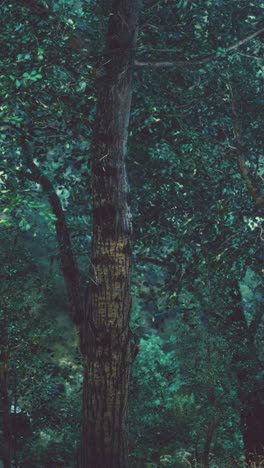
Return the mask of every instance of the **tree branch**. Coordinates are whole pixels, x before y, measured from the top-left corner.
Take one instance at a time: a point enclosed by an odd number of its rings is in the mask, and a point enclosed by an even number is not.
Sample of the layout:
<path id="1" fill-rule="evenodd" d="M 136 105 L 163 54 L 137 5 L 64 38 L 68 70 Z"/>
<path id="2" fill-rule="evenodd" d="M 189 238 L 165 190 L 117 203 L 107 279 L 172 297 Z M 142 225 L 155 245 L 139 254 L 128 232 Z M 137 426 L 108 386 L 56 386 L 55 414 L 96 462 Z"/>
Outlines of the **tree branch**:
<path id="1" fill-rule="evenodd" d="M 263 61 L 264 59 L 264 57 L 260 57 L 252 55 L 239 52 L 237 54 L 241 56 L 253 59 L 257 61 Z"/>
<path id="2" fill-rule="evenodd" d="M 214 60 L 218 60 L 222 57 L 216 52 L 206 56 L 188 60 L 172 61 L 167 61 L 151 62 L 153 61 L 147 62 L 135 61 L 135 67 L 151 67 L 155 68 L 170 67 L 194 67 L 200 65 L 206 64 Z M 264 28 L 262 28 L 251 34 L 245 38 L 238 41 L 233 44 L 225 49 L 225 53 L 228 53 L 253 39 L 259 35 L 264 32 Z"/>
<path id="3" fill-rule="evenodd" d="M 69 46 L 77 52 L 83 52 L 86 57 L 89 52 L 89 45 L 85 39 L 81 31 L 74 30 L 66 23 L 55 17 L 54 13 L 37 0 L 15 0 L 15 3 L 30 9 L 31 12 L 39 16 L 43 19 L 47 19 L 51 16 L 54 16 L 55 22 L 59 25 L 70 34 L 68 41 Z M 181 67 L 190 67 L 190 68 L 209 63 L 213 60 L 218 60 L 222 57 L 217 52 L 213 54 L 188 60 L 165 61 L 151 62 L 153 61 L 144 62 L 136 60 L 134 62 L 135 67 L 141 68 L 144 67 L 156 68 Z M 225 49 L 225 53 L 228 53 L 233 50 L 238 48 L 245 43 L 248 42 L 264 32 L 264 27 L 244 38 L 238 41 Z M 157 6 L 161 2 L 157 1 L 150 8 Z M 167 49 L 167 51 L 171 51 L 171 49 Z"/>
<path id="4" fill-rule="evenodd" d="M 148 257 L 146 257 L 136 256 L 136 261 L 146 264 L 146 263 L 151 264 L 158 266 L 169 268 L 174 264 L 165 258 L 159 259 Z"/>
<path id="5" fill-rule="evenodd" d="M 30 180 L 40 184 L 45 194 L 48 196 L 52 211 L 56 217 L 55 224 L 60 255 L 63 274 L 70 306 L 72 320 L 78 327 L 83 319 L 83 304 L 80 285 L 80 275 L 74 258 L 72 245 L 64 214 L 60 200 L 50 180 L 42 172 L 36 164 L 34 164 L 30 155 L 30 145 L 24 139 L 22 145 L 24 152 L 24 157 L 27 167 L 31 171 L 25 173 L 26 177 Z"/>

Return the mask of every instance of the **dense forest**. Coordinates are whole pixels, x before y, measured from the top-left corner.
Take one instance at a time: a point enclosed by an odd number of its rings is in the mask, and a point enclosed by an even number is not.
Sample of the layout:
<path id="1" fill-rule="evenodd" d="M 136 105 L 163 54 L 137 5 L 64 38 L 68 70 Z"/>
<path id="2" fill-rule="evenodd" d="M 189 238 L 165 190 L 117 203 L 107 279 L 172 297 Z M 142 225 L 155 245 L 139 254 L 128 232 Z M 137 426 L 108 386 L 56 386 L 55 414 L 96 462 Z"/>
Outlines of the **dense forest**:
<path id="1" fill-rule="evenodd" d="M 264 468 L 263 300 L 264 296 L 264 153 L 264 2 L 257 0 L 2 0 L 0 23 L 0 429 L 0 468 Z"/>

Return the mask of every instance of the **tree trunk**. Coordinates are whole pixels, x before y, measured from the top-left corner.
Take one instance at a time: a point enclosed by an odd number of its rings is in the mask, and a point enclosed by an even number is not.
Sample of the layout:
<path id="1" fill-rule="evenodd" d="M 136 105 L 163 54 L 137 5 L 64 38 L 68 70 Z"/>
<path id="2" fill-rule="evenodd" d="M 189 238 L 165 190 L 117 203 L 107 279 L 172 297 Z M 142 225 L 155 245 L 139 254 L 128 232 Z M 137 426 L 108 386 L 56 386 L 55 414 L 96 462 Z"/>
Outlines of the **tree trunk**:
<path id="1" fill-rule="evenodd" d="M 262 399 L 263 401 L 263 386 L 262 389 L 262 394 L 259 394 L 258 389 L 247 399 L 252 401 L 246 401 L 245 408 L 242 409 L 241 418 L 244 447 L 246 457 L 247 467 L 258 467 L 262 466 L 264 457 L 264 434 L 263 436 L 264 428 L 264 409 Z"/>
<path id="2" fill-rule="evenodd" d="M 125 161 L 132 88 L 131 89 L 132 72 L 131 68 L 136 40 L 140 0 L 113 0 L 109 24 L 102 76 L 97 81 L 97 108 L 92 149 L 93 197 L 93 234 L 90 282 L 85 313 L 85 319 L 81 333 L 82 349 L 85 359 L 85 368 L 83 410 L 83 431 L 78 463 L 80 468 L 128 468 L 128 398 L 131 367 L 137 348 L 137 340 L 129 328 L 131 304 L 130 292 L 132 251 L 131 244 L 131 216 L 128 204 L 128 190 Z"/>
<path id="3" fill-rule="evenodd" d="M 264 451 L 264 407 L 263 403 L 264 385 L 263 379 L 261 373 L 261 368 L 254 342 L 254 338 L 251 334 L 245 318 L 240 290 L 237 282 L 232 290 L 233 302 L 233 309 L 231 317 L 234 321 L 230 331 L 231 333 L 230 337 L 233 341 L 233 347 L 235 344 L 234 363 L 234 369 L 236 373 L 238 381 L 238 393 L 241 403 L 241 428 L 243 437 L 246 460 L 248 466 L 259 466 L 259 459 L 263 461 Z"/>
<path id="4" fill-rule="evenodd" d="M 10 404 L 8 392 L 8 340 L 6 332 L 6 327 L 3 319 L 0 329 L 0 448 L 1 452 L 0 454 L 0 458 L 3 462 L 3 468 L 11 468 L 11 425 L 10 408 Z"/>
<path id="5" fill-rule="evenodd" d="M 210 421 L 208 429 L 204 446 L 203 457 L 203 468 L 210 468 L 210 450 L 212 442 L 213 436 L 215 429 L 215 425 L 216 427 L 214 420 Z"/>
<path id="6" fill-rule="evenodd" d="M 217 403 L 216 404 L 215 389 L 215 384 L 213 374 L 212 364 L 211 357 L 211 346 L 209 341 L 207 344 L 207 360 L 206 360 L 208 376 L 208 381 L 207 385 L 208 391 L 208 403 L 212 413 L 210 417 L 210 421 L 209 422 L 205 440 L 203 452 L 203 468 L 210 468 L 210 454 L 213 437 L 216 429 L 219 423 L 213 413 L 215 412 Z"/>
<path id="7" fill-rule="evenodd" d="M 254 338 L 248 325 L 244 313 L 242 299 L 238 281 L 233 281 L 233 284 L 229 287 L 224 296 L 230 298 L 230 304 L 227 315 L 218 316 L 218 326 L 230 344 L 230 348 L 233 352 L 232 363 L 233 370 L 236 376 L 238 384 L 238 396 L 240 400 L 241 406 L 240 420 L 247 466 L 259 466 L 259 460 L 264 458 L 264 407 L 263 403 L 264 385 L 263 379 L 261 373 L 261 365 L 259 360 L 254 342 Z M 220 291 L 224 291 L 223 287 Z"/>

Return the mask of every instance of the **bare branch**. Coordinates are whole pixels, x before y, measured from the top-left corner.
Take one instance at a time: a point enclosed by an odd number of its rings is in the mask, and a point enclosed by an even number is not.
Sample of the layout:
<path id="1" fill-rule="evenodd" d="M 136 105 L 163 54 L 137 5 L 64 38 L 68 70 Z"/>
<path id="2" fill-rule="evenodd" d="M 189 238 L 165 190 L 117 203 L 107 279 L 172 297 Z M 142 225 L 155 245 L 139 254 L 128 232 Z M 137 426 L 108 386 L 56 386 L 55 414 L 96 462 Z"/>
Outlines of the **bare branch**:
<path id="1" fill-rule="evenodd" d="M 264 59 L 264 57 L 260 57 L 252 55 L 239 52 L 237 52 L 238 55 L 249 58 L 259 61 L 263 61 Z"/>
<path id="2" fill-rule="evenodd" d="M 263 27 L 245 38 L 240 40 L 227 48 L 226 51 L 227 52 L 232 51 L 230 50 L 236 49 L 245 43 L 253 39 L 259 35 L 263 32 L 264 32 L 264 27 Z"/>
<path id="3" fill-rule="evenodd" d="M 149 257 L 145 257 L 137 256 L 136 259 L 138 261 L 141 263 L 147 264 L 146 263 L 168 268 L 172 266 L 172 262 L 168 261 L 166 258 L 160 259 L 153 258 Z"/>
<path id="4" fill-rule="evenodd" d="M 136 67 L 153 68 L 159 68 L 180 67 L 193 67 L 197 65 L 201 65 L 209 62 L 215 57 L 213 56 L 208 56 L 203 58 L 199 59 L 176 61 L 167 61 L 151 62 L 153 61 L 145 62 L 135 60 L 134 64 Z M 216 58 L 218 58 L 217 55 Z"/>
<path id="5" fill-rule="evenodd" d="M 148 11 L 153 9 L 157 7 L 161 2 L 161 0 L 159 0 L 153 3 L 153 4 L 146 8 L 145 7 L 145 11 Z"/>
<path id="6" fill-rule="evenodd" d="M 135 60 L 135 67 L 152 67 L 156 68 L 169 67 L 194 67 L 200 65 L 207 64 L 213 60 L 217 60 L 222 57 L 217 53 L 211 54 L 206 56 L 188 60 L 163 61 L 155 62 L 150 61 L 146 62 L 139 61 Z M 225 53 L 228 53 L 233 50 L 238 48 L 242 45 L 248 42 L 264 32 L 264 28 L 262 28 L 257 31 L 253 33 L 245 38 L 238 41 L 233 44 L 225 49 Z"/>
<path id="7" fill-rule="evenodd" d="M 145 51 L 143 47 L 143 51 L 150 52 L 154 51 L 165 52 L 173 52 L 178 53 L 179 51 L 179 49 L 171 48 L 173 49 L 167 48 L 147 48 Z M 141 51 L 142 53 L 142 48 Z"/>

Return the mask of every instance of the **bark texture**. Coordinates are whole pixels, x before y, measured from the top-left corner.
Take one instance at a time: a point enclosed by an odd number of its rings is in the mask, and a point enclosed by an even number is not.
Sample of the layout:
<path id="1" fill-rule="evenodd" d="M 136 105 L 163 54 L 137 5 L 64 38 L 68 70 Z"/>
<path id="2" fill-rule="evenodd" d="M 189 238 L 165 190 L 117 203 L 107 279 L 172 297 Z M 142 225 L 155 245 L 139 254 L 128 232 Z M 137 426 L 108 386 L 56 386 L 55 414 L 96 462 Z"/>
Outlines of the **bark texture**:
<path id="1" fill-rule="evenodd" d="M 131 303 L 130 292 L 132 251 L 131 244 L 131 215 L 128 203 L 128 188 L 125 163 L 132 88 L 132 72 L 131 68 L 136 40 L 140 5 L 140 0 L 113 0 L 110 17 L 104 61 L 104 73 L 97 83 L 97 108 L 92 149 L 93 197 L 93 235 L 91 280 L 86 305 L 86 316 L 82 334 L 82 350 L 85 357 L 85 370 L 83 412 L 83 432 L 79 458 L 79 468 L 126 468 L 128 464 L 128 396 L 131 366 L 137 349 L 137 340 L 129 328 Z"/>

